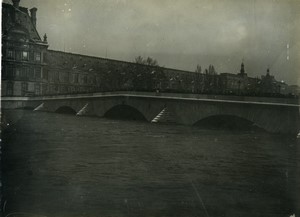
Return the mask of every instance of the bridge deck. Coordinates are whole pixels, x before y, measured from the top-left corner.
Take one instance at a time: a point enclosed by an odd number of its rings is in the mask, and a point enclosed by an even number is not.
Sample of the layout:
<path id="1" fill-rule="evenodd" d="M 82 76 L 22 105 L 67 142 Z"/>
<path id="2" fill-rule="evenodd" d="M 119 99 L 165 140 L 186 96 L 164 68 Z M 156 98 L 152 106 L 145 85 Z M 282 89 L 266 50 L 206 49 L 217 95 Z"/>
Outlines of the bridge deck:
<path id="1" fill-rule="evenodd" d="M 190 94 L 166 93 L 142 92 L 133 92 L 120 91 L 116 92 L 92 93 L 84 94 L 80 94 L 58 95 L 51 96 L 25 97 L 2 97 L 1 100 L 4 101 L 24 101 L 57 100 L 80 99 L 86 99 L 108 97 L 134 97 L 153 98 L 171 100 L 177 100 L 198 101 L 213 102 L 228 103 L 251 104 L 268 105 L 279 106 L 283 106 L 300 107 L 299 100 L 295 99 L 287 98 L 281 98 L 261 97 L 239 96 L 217 95 Z"/>

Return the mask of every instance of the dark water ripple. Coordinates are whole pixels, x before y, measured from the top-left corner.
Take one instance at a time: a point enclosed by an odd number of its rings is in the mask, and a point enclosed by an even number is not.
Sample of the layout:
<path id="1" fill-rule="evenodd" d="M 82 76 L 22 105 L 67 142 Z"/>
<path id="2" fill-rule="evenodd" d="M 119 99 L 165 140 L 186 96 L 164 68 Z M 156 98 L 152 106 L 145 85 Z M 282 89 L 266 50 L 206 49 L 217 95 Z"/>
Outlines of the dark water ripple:
<path id="1" fill-rule="evenodd" d="M 208 130 L 192 127 L 169 125 L 156 125 L 140 122 L 121 121 L 16 110 L 4 112 L 8 120 L 12 120 L 12 124 L 2 133 L 3 143 L 3 176 L 5 208 L 5 213 L 16 212 L 25 212 L 48 216 L 150 216 L 265 216 L 288 216 L 296 212 L 297 206 L 296 198 L 298 190 L 296 186 L 297 174 L 298 145 L 296 140 L 280 136 L 248 131 L 236 132 L 221 130 Z"/>

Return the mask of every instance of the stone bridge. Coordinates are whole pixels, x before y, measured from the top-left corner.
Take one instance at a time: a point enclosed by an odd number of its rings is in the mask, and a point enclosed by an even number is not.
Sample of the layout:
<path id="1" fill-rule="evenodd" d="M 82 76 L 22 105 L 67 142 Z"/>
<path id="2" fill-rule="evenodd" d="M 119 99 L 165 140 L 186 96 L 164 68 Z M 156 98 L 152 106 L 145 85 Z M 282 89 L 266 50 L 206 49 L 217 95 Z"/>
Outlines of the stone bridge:
<path id="1" fill-rule="evenodd" d="M 251 122 L 255 125 L 270 132 L 277 133 L 297 134 L 299 131 L 299 103 L 296 99 L 274 98 L 247 97 L 235 96 L 219 96 L 205 95 L 154 93 L 131 92 L 113 92 L 109 93 L 79 94 L 55 96 L 35 97 L 2 97 L 2 108 L 6 109 L 25 108 L 42 111 L 53 112 L 68 112 L 80 115 L 95 116 L 102 117 L 117 114 L 126 116 L 130 116 L 135 119 L 143 118 L 150 122 L 159 122 L 160 116 L 167 112 L 172 121 L 179 124 L 192 125 L 200 121 L 208 118 L 221 116 L 236 117 Z"/>

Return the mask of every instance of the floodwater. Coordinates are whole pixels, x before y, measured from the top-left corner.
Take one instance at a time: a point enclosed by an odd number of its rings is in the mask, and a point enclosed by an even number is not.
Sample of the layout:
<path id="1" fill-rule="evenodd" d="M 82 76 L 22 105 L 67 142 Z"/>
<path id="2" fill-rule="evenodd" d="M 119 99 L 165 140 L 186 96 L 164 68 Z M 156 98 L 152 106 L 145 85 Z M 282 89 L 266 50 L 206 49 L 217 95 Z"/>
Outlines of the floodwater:
<path id="1" fill-rule="evenodd" d="M 7 122 L 11 124 L 2 133 L 2 181 L 3 189 L 2 208 L 5 216 L 13 212 L 27 213 L 27 216 L 46 216 L 50 217 L 75 216 L 127 217 L 132 216 L 141 217 L 180 216 L 184 217 L 243 216 L 283 217 L 292 215 L 298 209 L 297 194 L 299 190 L 296 185 L 298 146 L 297 139 L 255 131 L 241 131 L 202 129 L 195 127 L 151 124 L 146 122 L 113 120 L 93 117 L 78 117 L 70 115 L 19 110 L 3 111 Z"/>

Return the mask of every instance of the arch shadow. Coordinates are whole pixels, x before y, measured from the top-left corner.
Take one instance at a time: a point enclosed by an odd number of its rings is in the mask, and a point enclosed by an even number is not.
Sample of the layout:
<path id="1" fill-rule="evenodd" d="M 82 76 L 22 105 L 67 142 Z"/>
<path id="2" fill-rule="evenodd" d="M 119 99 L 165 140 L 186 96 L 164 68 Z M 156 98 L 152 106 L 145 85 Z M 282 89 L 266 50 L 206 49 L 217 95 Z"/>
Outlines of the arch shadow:
<path id="1" fill-rule="evenodd" d="M 232 115 L 211 115 L 213 116 L 206 117 L 194 123 L 193 126 L 201 128 L 219 130 L 226 130 L 241 131 L 256 130 L 261 131 L 265 131 L 264 129 L 258 126 L 253 122 L 249 120 L 238 116 Z"/>
<path id="2" fill-rule="evenodd" d="M 32 111 L 36 108 L 35 107 L 27 106 L 23 106 L 25 107 L 20 107 L 16 109 L 24 110 L 28 110 Z"/>
<path id="3" fill-rule="evenodd" d="M 116 105 L 105 112 L 104 117 L 112 119 L 127 120 L 134 120 L 143 121 L 147 121 L 146 117 L 137 109 L 131 106 L 127 105 Z"/>
<path id="4" fill-rule="evenodd" d="M 76 115 L 77 113 L 74 109 L 68 106 L 61 106 L 63 107 L 58 107 L 60 108 L 56 109 L 55 113 L 65 114 Z"/>

